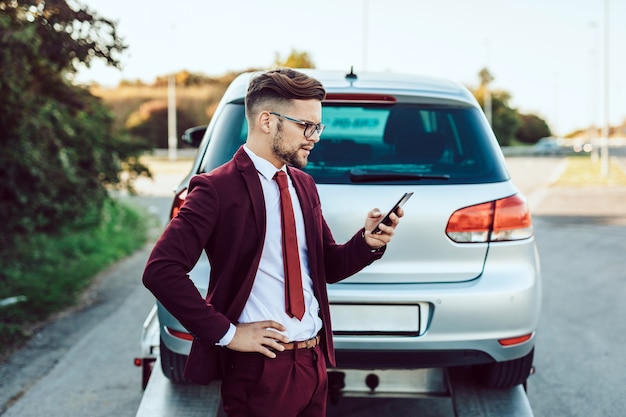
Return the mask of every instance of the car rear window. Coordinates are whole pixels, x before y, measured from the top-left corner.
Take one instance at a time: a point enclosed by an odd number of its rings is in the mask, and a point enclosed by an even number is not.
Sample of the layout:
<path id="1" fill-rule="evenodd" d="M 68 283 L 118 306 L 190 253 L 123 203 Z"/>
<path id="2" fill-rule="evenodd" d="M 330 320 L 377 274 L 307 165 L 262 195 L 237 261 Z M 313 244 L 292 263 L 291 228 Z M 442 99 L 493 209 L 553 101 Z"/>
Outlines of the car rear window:
<path id="1" fill-rule="evenodd" d="M 500 182 L 508 178 L 497 150 L 485 129 L 486 125 L 479 110 L 472 107 L 396 104 L 392 105 L 358 104 L 341 103 L 323 105 L 322 121 L 326 126 L 321 139 L 316 145 L 309 157 L 309 163 L 305 169 L 319 184 L 372 183 L 388 184 L 409 183 L 423 184 Z M 203 165 L 205 172 L 229 160 L 240 145 L 244 143 L 247 135 L 247 125 L 242 104 L 229 104 L 225 108 L 213 130 Z"/>

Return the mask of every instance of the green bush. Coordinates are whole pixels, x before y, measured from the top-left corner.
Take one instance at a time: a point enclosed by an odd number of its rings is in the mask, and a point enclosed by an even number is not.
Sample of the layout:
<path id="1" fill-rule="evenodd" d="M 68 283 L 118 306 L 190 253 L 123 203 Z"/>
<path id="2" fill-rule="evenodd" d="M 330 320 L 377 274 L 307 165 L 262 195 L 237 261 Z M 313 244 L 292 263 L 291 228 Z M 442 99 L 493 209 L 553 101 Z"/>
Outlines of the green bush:
<path id="1" fill-rule="evenodd" d="M 25 301 L 0 307 L 0 353 L 8 351 L 25 340 L 32 325 L 71 304 L 98 271 L 142 245 L 146 239 L 145 225 L 137 212 L 110 200 L 109 191 L 116 188 L 132 188 L 132 182 L 137 176 L 150 174 L 139 158 L 150 146 L 114 129 L 113 118 L 104 104 L 87 89 L 72 83 L 78 65 L 89 65 L 93 59 L 100 59 L 119 68 L 117 57 L 126 47 L 118 36 L 113 22 L 97 16 L 76 2 L 28 0 L 7 2 L 0 0 L 0 170 L 0 211 L 4 217 L 0 225 L 0 301 L 16 295 Z"/>
<path id="2" fill-rule="evenodd" d="M 28 7 L 28 2 L 0 3 L 4 7 L 0 19 L 0 137 L 0 167 L 0 207 L 4 220 L 0 224 L 0 248 L 13 246 L 24 234 L 55 233 L 72 224 L 88 212 L 97 217 L 107 199 L 108 189 L 133 185 L 123 179 L 149 173 L 137 158 L 151 147 L 113 129 L 113 118 L 104 104 L 83 87 L 72 85 L 69 81 L 78 54 L 91 54 L 82 49 L 87 43 L 76 40 L 76 49 L 72 50 L 67 42 L 73 37 L 59 32 L 59 27 L 72 27 L 80 18 L 91 17 L 93 26 L 97 21 L 90 15 L 72 13 L 58 4 L 49 10 Z M 50 40 L 62 36 L 63 42 L 58 44 Z M 122 170 L 128 170 L 130 175 L 120 176 Z M 97 47 L 90 48 L 97 55 Z"/>
<path id="3" fill-rule="evenodd" d="M 108 198 L 104 204 L 101 216 L 86 215 L 72 227 L 50 234 L 37 234 L 18 240 L 15 246 L 0 250 L 0 301 L 12 297 L 18 297 L 24 301 L 0 308 L 0 358 L 10 350 L 22 344 L 30 335 L 29 329 L 35 324 L 53 314 L 74 304 L 83 290 L 91 284 L 93 277 L 108 266 L 132 253 L 147 242 L 150 225 L 145 214 L 128 205 Z"/>

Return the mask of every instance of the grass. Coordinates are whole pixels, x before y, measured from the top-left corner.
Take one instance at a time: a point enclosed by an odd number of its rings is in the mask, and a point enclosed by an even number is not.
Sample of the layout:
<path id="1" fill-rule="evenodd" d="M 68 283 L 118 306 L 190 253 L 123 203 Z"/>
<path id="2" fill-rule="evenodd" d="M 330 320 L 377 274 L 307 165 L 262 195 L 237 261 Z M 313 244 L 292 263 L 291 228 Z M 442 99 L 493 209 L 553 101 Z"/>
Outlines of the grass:
<path id="1" fill-rule="evenodd" d="M 143 212 L 136 208 L 112 199 L 106 204 L 101 221 L 55 235 L 40 234 L 24 238 L 12 248 L 0 254 L 0 301 L 16 297 L 18 302 L 0 307 L 0 361 L 6 359 L 10 353 L 23 345 L 40 325 L 56 313 L 75 305 L 84 289 L 88 287 L 99 272 L 143 246 L 147 240 L 150 224 Z"/>
<path id="2" fill-rule="evenodd" d="M 602 167 L 600 159 L 594 160 L 588 156 L 582 156 L 580 157 L 569 157 L 567 160 L 567 166 L 564 172 L 554 184 L 556 186 L 571 186 L 575 187 L 594 186 L 626 186 L 626 173 L 623 167 L 614 160 L 610 160 L 609 167 L 609 172 L 606 176 L 602 174 Z"/>

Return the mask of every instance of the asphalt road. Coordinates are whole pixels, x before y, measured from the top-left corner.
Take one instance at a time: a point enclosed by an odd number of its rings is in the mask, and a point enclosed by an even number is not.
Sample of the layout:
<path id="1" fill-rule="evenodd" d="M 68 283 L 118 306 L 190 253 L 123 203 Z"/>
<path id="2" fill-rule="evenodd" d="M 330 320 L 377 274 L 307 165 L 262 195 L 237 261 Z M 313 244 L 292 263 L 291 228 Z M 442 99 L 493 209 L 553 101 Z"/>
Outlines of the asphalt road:
<path id="1" fill-rule="evenodd" d="M 576 204 L 567 204 L 559 215 L 560 191 L 546 186 L 560 168 L 559 158 L 512 158 L 509 162 L 511 173 L 521 191 L 527 195 L 535 216 L 536 239 L 541 256 L 544 281 L 544 313 L 538 334 L 535 365 L 538 372 L 529 379 L 529 397 L 535 416 L 623 417 L 626 407 L 623 346 L 626 338 L 626 324 L 622 318 L 626 316 L 626 258 L 623 254 L 626 240 L 626 223 L 616 221 L 624 211 L 617 208 L 598 217 L 587 212 L 577 213 Z M 140 351 L 139 341 L 142 322 L 150 309 L 153 301 L 149 293 L 141 286 L 140 277 L 150 249 L 150 245 L 101 274 L 88 294 L 91 304 L 80 310 L 67 313 L 41 330 L 27 346 L 0 366 L 0 415 L 8 417 L 92 417 L 134 416 L 142 396 L 140 370 L 132 365 L 132 360 Z M 437 407 L 447 408 L 430 400 L 351 400 L 331 412 L 344 416 L 378 415 L 414 415 L 420 410 L 430 410 L 427 415 L 438 415 Z M 182 175 L 170 171 L 157 179 L 158 186 L 146 185 L 146 195 L 134 201 L 148 207 L 164 222 L 171 200 L 171 189 Z M 601 193 L 593 197 L 599 211 L 605 206 Z"/>

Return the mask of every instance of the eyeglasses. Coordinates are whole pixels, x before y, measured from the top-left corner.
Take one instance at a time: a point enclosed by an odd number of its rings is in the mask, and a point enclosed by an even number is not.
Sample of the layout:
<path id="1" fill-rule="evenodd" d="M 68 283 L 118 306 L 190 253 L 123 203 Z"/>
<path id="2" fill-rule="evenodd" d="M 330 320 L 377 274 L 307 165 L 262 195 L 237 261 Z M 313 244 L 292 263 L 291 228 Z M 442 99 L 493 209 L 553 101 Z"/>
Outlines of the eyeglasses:
<path id="1" fill-rule="evenodd" d="M 269 112 L 270 114 L 275 115 L 279 117 L 298 124 L 304 127 L 304 136 L 309 139 L 316 131 L 320 137 L 326 125 L 322 124 L 316 124 L 289 117 L 275 112 Z"/>

